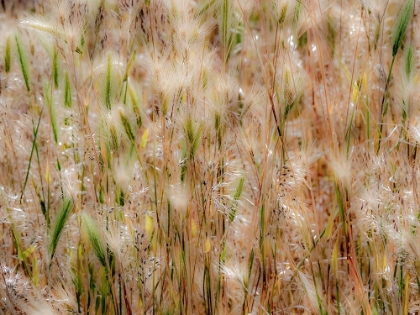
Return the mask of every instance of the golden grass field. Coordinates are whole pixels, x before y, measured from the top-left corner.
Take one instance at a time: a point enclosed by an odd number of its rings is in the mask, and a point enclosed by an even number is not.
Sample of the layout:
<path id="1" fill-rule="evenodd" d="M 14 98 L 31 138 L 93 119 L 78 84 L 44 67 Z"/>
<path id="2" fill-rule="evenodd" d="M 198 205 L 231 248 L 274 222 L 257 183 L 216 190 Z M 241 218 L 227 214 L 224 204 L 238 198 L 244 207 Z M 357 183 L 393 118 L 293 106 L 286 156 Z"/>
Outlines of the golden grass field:
<path id="1" fill-rule="evenodd" d="M 419 1 L 411 0 L 0 0 L 0 314 L 9 314 L 322 314 L 419 314 L 420 304 L 420 166 L 416 156 L 420 140 L 420 46 Z"/>

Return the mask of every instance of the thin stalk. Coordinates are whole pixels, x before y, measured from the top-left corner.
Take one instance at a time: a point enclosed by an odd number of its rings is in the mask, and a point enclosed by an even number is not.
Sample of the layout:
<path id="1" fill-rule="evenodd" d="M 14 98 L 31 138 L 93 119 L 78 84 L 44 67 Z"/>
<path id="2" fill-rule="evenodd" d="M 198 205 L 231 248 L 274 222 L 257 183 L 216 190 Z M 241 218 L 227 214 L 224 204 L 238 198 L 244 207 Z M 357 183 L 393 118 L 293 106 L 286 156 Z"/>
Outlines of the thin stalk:
<path id="1" fill-rule="evenodd" d="M 22 188 L 20 200 L 22 202 L 23 195 L 25 191 L 27 183 L 29 176 L 31 165 L 33 154 L 35 150 L 36 142 L 40 124 L 42 114 L 42 110 L 41 109 L 38 120 L 37 125 L 35 129 L 33 129 L 33 139 L 31 151 L 28 164 L 27 170 L 23 187 Z"/>

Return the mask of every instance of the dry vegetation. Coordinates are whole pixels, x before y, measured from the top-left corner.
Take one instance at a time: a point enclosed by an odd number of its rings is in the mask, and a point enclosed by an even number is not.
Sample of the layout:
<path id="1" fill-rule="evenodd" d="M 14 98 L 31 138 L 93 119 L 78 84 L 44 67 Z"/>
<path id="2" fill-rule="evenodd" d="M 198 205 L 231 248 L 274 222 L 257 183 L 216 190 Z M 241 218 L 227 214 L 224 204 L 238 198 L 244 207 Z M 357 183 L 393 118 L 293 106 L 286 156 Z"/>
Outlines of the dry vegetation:
<path id="1" fill-rule="evenodd" d="M 420 305 L 420 222 L 418 146 L 420 139 L 419 61 L 420 55 L 419 4 L 414 0 L 72 0 L 2 0 L 0 8 L 0 314 L 419 314 Z"/>

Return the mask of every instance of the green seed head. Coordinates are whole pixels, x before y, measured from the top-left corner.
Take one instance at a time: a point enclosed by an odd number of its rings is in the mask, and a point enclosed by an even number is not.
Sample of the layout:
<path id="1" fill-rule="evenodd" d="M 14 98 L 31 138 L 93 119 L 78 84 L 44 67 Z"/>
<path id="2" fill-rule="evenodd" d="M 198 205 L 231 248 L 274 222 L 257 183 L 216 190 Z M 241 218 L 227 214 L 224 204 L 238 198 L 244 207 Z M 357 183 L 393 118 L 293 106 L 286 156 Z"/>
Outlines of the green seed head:
<path id="1" fill-rule="evenodd" d="M 414 0 L 407 0 L 402 10 L 401 11 L 400 15 L 396 24 L 397 26 L 394 37 L 393 42 L 393 49 L 392 56 L 394 57 L 397 53 L 402 43 L 402 40 L 411 17 L 413 13 Z"/>

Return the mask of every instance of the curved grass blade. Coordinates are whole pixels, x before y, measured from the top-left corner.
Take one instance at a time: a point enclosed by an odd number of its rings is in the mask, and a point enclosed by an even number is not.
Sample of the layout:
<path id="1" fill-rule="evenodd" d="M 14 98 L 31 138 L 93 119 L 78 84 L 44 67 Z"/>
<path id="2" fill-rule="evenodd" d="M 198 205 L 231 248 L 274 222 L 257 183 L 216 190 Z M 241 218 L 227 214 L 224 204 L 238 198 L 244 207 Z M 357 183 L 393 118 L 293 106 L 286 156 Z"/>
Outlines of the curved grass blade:
<path id="1" fill-rule="evenodd" d="M 238 200 L 239 200 L 242 193 L 245 179 L 246 178 L 242 177 L 240 179 L 233 198 L 234 200 L 233 204 L 228 215 L 229 223 L 232 223 L 234 220 L 236 216 L 237 208 L 238 204 Z"/>
<path id="2" fill-rule="evenodd" d="M 27 58 L 24 53 L 20 40 L 19 40 L 18 36 L 15 36 L 16 43 L 22 72 L 27 90 L 28 92 L 30 91 L 29 72 L 28 62 Z"/>
<path id="3" fill-rule="evenodd" d="M 402 10 L 397 23 L 397 27 L 394 35 L 393 42 L 393 49 L 392 56 L 394 57 L 397 53 L 402 43 L 402 40 L 409 22 L 412 14 L 413 14 L 413 10 L 414 2 L 413 0 L 407 0 Z"/>
<path id="4" fill-rule="evenodd" d="M 61 208 L 57 216 L 56 220 L 50 240 L 49 249 L 50 259 L 52 259 L 55 253 L 61 234 L 68 219 L 70 215 L 72 208 L 72 203 L 70 199 L 66 198 L 63 203 Z"/>
<path id="5" fill-rule="evenodd" d="M 48 108 L 50 113 L 50 120 L 52 128 L 55 143 L 58 144 L 58 130 L 57 123 L 55 106 L 53 104 L 52 99 L 52 95 L 50 86 L 46 83 L 44 85 L 44 97 Z"/>
<path id="6" fill-rule="evenodd" d="M 96 224 L 93 220 L 88 214 L 84 213 L 82 215 L 82 221 L 83 225 L 85 228 L 90 242 L 95 254 L 100 262 L 105 268 L 106 266 L 106 260 L 105 251 L 103 247 L 102 241 L 99 230 Z"/>

